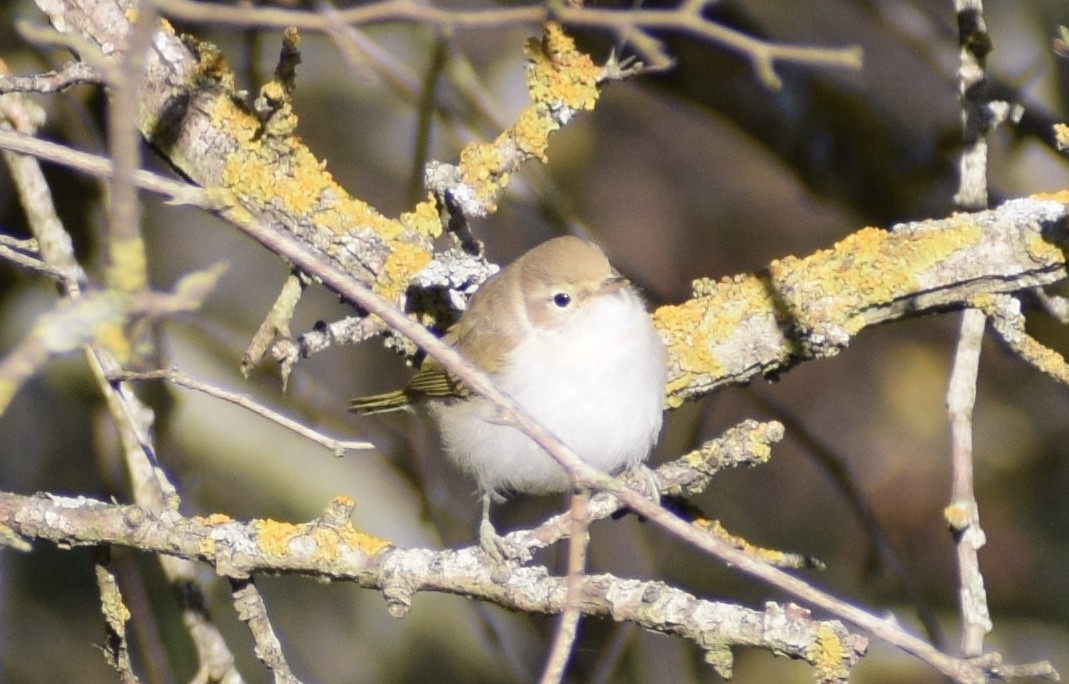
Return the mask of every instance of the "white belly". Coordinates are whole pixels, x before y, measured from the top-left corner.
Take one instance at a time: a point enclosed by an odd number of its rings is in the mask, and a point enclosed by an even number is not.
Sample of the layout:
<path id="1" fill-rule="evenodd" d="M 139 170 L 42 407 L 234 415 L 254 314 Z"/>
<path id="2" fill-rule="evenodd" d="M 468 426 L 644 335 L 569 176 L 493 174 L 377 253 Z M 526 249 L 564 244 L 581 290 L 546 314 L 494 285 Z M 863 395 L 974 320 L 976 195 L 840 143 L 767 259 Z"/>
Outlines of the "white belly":
<path id="1" fill-rule="evenodd" d="M 664 347 L 638 297 L 629 291 L 621 291 L 618 296 L 606 297 L 565 329 L 532 333 L 513 353 L 510 361 L 497 376 L 498 385 L 590 465 L 613 474 L 633 467 L 647 459 L 661 428 L 665 372 Z M 514 428 L 495 420 L 496 411 L 481 398 L 444 404 L 439 402 L 429 408 L 439 424 L 445 450 L 450 459 L 475 478 L 481 491 L 491 493 L 513 491 L 536 493 L 566 490 L 570 484 L 562 468 L 534 442 Z"/>

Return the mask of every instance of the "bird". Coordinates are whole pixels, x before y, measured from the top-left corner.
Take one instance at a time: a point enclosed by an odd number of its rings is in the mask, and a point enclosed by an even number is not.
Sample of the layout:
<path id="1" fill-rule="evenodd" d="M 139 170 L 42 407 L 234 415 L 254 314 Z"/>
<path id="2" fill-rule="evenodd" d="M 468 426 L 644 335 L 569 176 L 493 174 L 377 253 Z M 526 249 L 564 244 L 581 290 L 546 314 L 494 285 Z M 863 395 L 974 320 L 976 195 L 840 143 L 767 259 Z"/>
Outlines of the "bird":
<path id="1" fill-rule="evenodd" d="M 612 475 L 631 470 L 642 471 L 662 428 L 667 352 L 638 291 L 612 267 L 604 252 L 594 243 L 572 236 L 553 238 L 529 250 L 490 278 L 474 294 L 458 320 L 447 329 L 442 339 L 489 376 L 497 386 L 588 464 Z M 422 408 L 437 426 L 444 453 L 451 462 L 474 479 L 483 506 L 478 538 L 483 549 L 499 560 L 509 552 L 490 521 L 490 505 L 513 493 L 542 494 L 569 490 L 573 486 L 565 470 L 536 443 L 511 424 L 504 422 L 494 404 L 467 389 L 430 356 L 403 389 L 351 400 L 350 410 L 365 416 L 413 407 Z"/>

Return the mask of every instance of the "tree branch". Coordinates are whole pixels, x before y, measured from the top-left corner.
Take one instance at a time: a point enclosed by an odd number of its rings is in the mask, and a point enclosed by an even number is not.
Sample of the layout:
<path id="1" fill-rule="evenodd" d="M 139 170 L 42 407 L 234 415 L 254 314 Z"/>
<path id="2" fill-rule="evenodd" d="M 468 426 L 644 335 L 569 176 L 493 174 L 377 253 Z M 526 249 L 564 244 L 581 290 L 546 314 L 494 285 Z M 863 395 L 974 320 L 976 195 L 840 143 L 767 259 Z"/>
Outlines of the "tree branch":
<path id="1" fill-rule="evenodd" d="M 476 548 L 441 551 L 400 548 L 353 528 L 348 519 L 355 504 L 339 497 L 319 519 L 297 525 L 268 520 L 234 521 L 225 516 L 185 517 L 175 511 L 154 512 L 142 506 L 111 504 L 82 497 L 28 496 L 0 493 L 0 524 L 21 535 L 68 546 L 117 545 L 209 563 L 220 573 L 238 580 L 266 571 L 352 582 L 362 587 L 381 590 L 391 614 L 401 618 L 409 612 L 413 595 L 427 590 L 489 601 L 513 610 L 541 613 L 561 613 L 566 603 L 567 579 L 550 575 L 542 567 L 511 567 L 506 579 L 490 564 L 482 563 L 483 553 Z M 707 650 L 721 672 L 730 672 L 730 646 L 758 646 L 826 668 L 822 681 L 843 681 L 867 646 L 867 639 L 847 632 L 839 621 L 814 621 L 804 609 L 768 603 L 763 613 L 734 605 L 703 600 L 659 582 L 623 579 L 607 574 L 581 576 L 582 614 L 632 622 L 646 629 L 681 636 Z"/>

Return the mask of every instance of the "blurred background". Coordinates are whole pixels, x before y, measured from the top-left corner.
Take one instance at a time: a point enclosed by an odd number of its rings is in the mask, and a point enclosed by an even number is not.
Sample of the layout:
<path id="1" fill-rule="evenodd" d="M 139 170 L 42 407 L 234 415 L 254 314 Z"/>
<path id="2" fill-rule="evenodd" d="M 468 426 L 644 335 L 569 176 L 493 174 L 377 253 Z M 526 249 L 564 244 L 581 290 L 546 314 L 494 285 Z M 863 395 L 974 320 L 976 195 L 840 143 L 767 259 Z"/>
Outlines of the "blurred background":
<path id="1" fill-rule="evenodd" d="M 784 255 L 807 255 L 865 226 L 944 216 L 952 212 L 960 129 L 956 87 L 957 37 L 951 2 L 927 0 L 721 0 L 706 12 L 716 22 L 774 42 L 864 49 L 864 68 L 855 72 L 778 63 L 781 90 L 763 87 L 744 56 L 676 33 L 659 33 L 678 62 L 673 69 L 608 86 L 595 112 L 582 116 L 551 141 L 549 164 L 517 177 L 497 214 L 472 226 L 494 262 L 504 263 L 552 235 L 577 231 L 598 242 L 655 304 L 685 300 L 691 279 L 753 271 Z M 788 424 L 787 436 L 766 467 L 720 474 L 696 505 L 754 544 L 817 556 L 828 568 L 805 576 L 830 592 L 922 631 L 924 614 L 947 650 L 958 644 L 955 553 L 941 513 L 949 499 L 948 432 L 944 396 L 959 316 L 945 313 L 864 331 L 835 359 L 804 364 L 776 380 L 722 391 L 670 414 L 655 461 L 676 457 L 744 418 L 776 418 Z M 378 449 L 341 458 L 239 408 L 180 389 L 144 383 L 141 394 L 155 407 L 161 461 L 179 486 L 185 513 L 307 521 L 339 493 L 356 499 L 356 526 L 402 545 L 440 546 L 473 543 L 478 509 L 472 485 L 436 458 L 427 433 L 411 415 L 359 419 L 345 412 L 348 397 L 398 387 L 411 373 L 401 358 L 374 343 L 329 351 L 298 364 L 286 392 L 270 366 L 243 380 L 238 369 L 242 353 L 289 272 L 281 260 L 211 216 L 146 197 L 144 224 L 154 285 L 167 290 L 183 274 L 225 258 L 230 267 L 202 312 L 166 322 L 159 330 L 160 363 L 256 399 L 333 435 L 372 440 Z M 1046 658 L 1069 674 L 1069 460 L 1065 452 L 1069 390 L 1022 363 L 990 335 L 984 344 L 976 416 L 977 494 L 988 542 L 980 554 L 995 627 L 987 644 L 1013 663 Z M 555 620 L 510 613 L 454 597 L 420 594 L 406 619 L 392 620 L 376 592 L 283 576 L 259 580 L 291 666 L 306 682 L 525 681 L 537 675 Z M 411 207 L 421 166 L 419 107 L 369 63 L 348 62 L 329 38 L 304 33 L 296 103 L 301 136 L 345 188 L 392 216 Z M 39 491 L 130 500 L 113 432 L 83 358 L 74 354 L 32 379 L 0 420 L 0 489 L 27 494 Z M 97 648 L 103 630 L 88 550 L 59 551 L 41 542 L 30 555 L 0 550 L 0 680 L 14 682 L 114 682 Z M 994 46 L 988 67 L 997 95 L 1025 106 L 1025 119 L 991 136 L 991 201 L 1066 188 L 1069 166 L 1049 148 L 1049 123 L 1065 120 L 1067 66 L 1050 49 L 1059 24 L 1069 24 L 1069 5 L 1061 0 L 987 0 L 984 10 Z M 419 85 L 440 49 L 459 74 L 469 68 L 483 102 L 479 112 L 447 73 L 438 79 L 434 97 L 450 116 L 432 120 L 426 157 L 452 162 L 468 137 L 455 122 L 465 122 L 482 139 L 492 138 L 525 104 L 522 43 L 537 26 L 446 35 L 422 25 L 385 25 L 360 29 Z M 698 596 L 753 606 L 787 598 L 707 559 L 632 517 L 594 526 L 590 567 L 626 577 L 662 579 Z M 602 621 L 585 620 L 569 672 L 573 682 L 695 682 L 716 680 L 693 644 Z M 145 682 L 188 681 L 193 674 L 189 644 L 154 558 L 119 549 L 114 560 L 134 615 L 134 655 Z M 103 196 L 95 180 L 46 165 L 59 210 L 85 268 L 100 281 Z M 104 155 L 103 98 L 94 88 L 37 98 L 50 113 L 44 136 Z M 52 283 L 0 261 L 0 354 L 10 349 L 57 296 Z M 276 64 L 280 35 L 178 25 L 220 46 L 246 88 Z M 16 20 L 46 21 L 31 2 L 19 0 L 0 7 L 0 54 L 15 75 L 42 72 L 59 63 L 18 37 Z M 250 682 L 269 681 L 221 583 L 204 567 L 212 609 Z M 876 641 L 853 677 L 856 682 L 936 682 L 935 672 Z M 875 513 L 902 568 L 889 572 L 828 469 L 829 458 L 839 462 Z M 737 682 L 809 682 L 810 668 L 754 649 L 739 649 L 734 676 Z M 331 293 L 312 287 L 301 302 L 293 332 L 351 314 Z M 499 529 L 531 524 L 563 505 L 560 497 L 526 498 L 495 509 Z M 0 232 L 24 237 L 26 225 L 5 168 L 0 170 Z M 1065 327 L 1030 309 L 1029 330 L 1058 351 L 1069 349 Z M 605 33 L 573 31 L 583 48 L 603 60 L 614 45 Z M 148 656 L 162 642 L 171 672 L 153 667 Z M 559 570 L 563 560 L 550 553 L 540 559 Z M 146 164 L 168 172 L 149 152 Z"/>

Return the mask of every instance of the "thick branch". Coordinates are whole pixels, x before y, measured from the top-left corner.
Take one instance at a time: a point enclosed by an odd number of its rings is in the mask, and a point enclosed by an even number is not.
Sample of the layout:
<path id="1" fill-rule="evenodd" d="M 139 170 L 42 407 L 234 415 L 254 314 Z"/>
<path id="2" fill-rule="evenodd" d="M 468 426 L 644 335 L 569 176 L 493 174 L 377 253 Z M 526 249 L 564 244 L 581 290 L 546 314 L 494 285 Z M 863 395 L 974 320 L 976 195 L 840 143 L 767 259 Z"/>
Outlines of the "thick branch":
<path id="1" fill-rule="evenodd" d="M 392 615 L 405 616 L 414 594 L 423 591 L 443 592 L 488 601 L 522 612 L 559 613 L 565 604 L 566 578 L 550 576 L 543 567 L 511 567 L 505 582 L 477 548 L 443 551 L 398 548 L 353 528 L 349 521 L 353 502 L 337 498 L 323 516 L 309 523 L 298 525 L 259 519 L 244 523 L 221 516 L 187 518 L 174 511 L 153 512 L 141 506 L 112 504 L 80 497 L 28 496 L 0 493 L 0 524 L 18 534 L 66 546 L 118 545 L 210 563 L 220 574 L 241 579 L 264 570 L 349 581 L 383 592 Z M 867 646 L 867 639 L 850 633 L 837 621 L 814 621 L 801 607 L 767 604 L 764 612 L 700 599 L 659 582 L 628 580 L 601 573 L 583 578 L 581 607 L 583 614 L 633 622 L 647 629 L 685 637 L 705 648 L 722 672 L 730 672 L 730 646 L 738 645 L 760 646 L 822 667 L 824 681 L 835 681 L 845 677 Z"/>
<path id="2" fill-rule="evenodd" d="M 993 210 L 895 226 L 891 231 L 864 228 L 831 247 L 803 258 L 789 257 L 772 263 L 766 273 L 695 282 L 695 298 L 681 304 L 659 308 L 654 317 L 670 345 L 669 401 L 673 404 L 704 394 L 720 386 L 746 382 L 759 375 L 778 373 L 803 360 L 835 355 L 847 346 L 851 338 L 866 327 L 904 317 L 965 306 L 969 299 L 981 293 L 1008 293 L 1065 279 L 1066 196 L 1011 201 Z"/>

